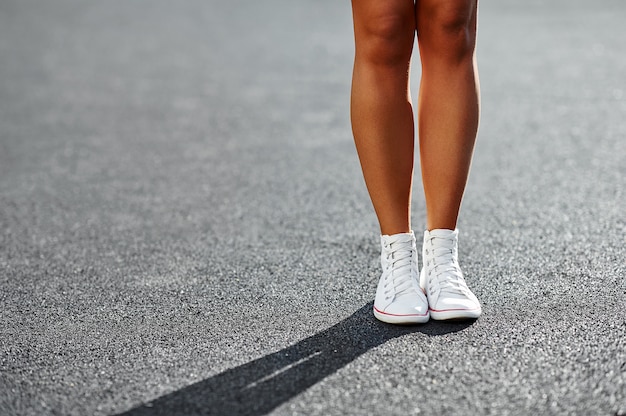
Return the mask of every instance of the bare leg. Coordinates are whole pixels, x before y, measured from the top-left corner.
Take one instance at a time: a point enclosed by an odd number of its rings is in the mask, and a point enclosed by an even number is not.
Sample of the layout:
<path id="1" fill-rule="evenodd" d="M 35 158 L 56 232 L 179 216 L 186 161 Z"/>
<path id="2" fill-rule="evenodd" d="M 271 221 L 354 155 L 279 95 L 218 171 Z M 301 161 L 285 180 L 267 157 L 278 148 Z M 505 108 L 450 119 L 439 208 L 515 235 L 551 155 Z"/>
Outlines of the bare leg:
<path id="1" fill-rule="evenodd" d="M 353 133 L 366 184 L 380 224 L 382 234 L 404 233 L 410 230 L 410 208 L 414 150 L 414 125 L 412 107 L 409 94 L 409 68 L 416 27 L 413 0 L 352 0 L 356 49 L 351 98 L 351 114 Z"/>
<path id="2" fill-rule="evenodd" d="M 455 229 L 459 210 L 469 171 L 478 126 L 479 112 L 479 95 L 478 78 L 474 51 L 476 36 L 477 0 L 417 0 L 415 8 L 422 70 L 418 107 L 420 152 L 422 175 L 425 193 L 427 213 L 427 226 L 429 230 L 440 228 Z"/>

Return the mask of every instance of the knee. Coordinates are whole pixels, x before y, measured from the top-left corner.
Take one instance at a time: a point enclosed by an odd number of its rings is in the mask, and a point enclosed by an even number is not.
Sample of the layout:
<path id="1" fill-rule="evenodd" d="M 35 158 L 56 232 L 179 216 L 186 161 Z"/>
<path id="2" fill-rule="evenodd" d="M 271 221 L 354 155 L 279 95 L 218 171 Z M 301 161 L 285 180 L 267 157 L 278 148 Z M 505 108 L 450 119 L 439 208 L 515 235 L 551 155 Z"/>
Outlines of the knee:
<path id="1" fill-rule="evenodd" d="M 476 17 L 475 6 L 466 7 L 467 2 L 462 6 L 457 5 L 452 2 L 438 2 L 436 5 L 422 12 L 423 16 L 418 16 L 420 24 L 418 28 L 418 37 L 423 54 L 426 58 L 431 54 L 435 54 L 438 58 L 453 62 L 458 62 L 472 59 L 474 53 L 476 38 Z"/>
<path id="2" fill-rule="evenodd" d="M 413 45 L 413 41 L 415 34 L 415 19 L 411 16 L 406 16 L 399 14 L 390 14 L 370 18 L 361 23 L 360 27 L 356 28 L 356 48 L 357 58 L 366 59 L 370 64 L 389 66 L 406 65 L 409 61 L 411 56 Z"/>

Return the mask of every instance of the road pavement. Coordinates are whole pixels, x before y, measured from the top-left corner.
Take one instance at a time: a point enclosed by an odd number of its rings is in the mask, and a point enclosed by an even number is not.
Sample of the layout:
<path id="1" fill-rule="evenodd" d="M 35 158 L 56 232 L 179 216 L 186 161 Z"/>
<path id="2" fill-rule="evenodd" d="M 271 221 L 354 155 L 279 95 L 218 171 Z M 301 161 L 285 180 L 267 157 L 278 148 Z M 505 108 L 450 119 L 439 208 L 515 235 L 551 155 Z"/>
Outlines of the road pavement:
<path id="1" fill-rule="evenodd" d="M 353 46 L 349 1 L 153 1 L 3 0 L 0 4 L 0 412 L 4 415 L 255 415 L 416 415 L 626 415 L 626 201 L 624 190 L 626 171 L 626 2 L 615 0 L 532 1 L 486 0 L 481 3 L 478 52 L 483 104 L 478 144 L 459 224 L 461 262 L 468 282 L 483 304 L 484 315 L 474 322 L 395 327 L 375 321 L 370 312 L 378 275 L 378 231 L 351 138 L 348 110 Z M 419 172 L 416 168 L 413 219 L 418 235 L 425 223 Z M 419 62 L 413 65 L 413 94 L 418 90 Z"/>

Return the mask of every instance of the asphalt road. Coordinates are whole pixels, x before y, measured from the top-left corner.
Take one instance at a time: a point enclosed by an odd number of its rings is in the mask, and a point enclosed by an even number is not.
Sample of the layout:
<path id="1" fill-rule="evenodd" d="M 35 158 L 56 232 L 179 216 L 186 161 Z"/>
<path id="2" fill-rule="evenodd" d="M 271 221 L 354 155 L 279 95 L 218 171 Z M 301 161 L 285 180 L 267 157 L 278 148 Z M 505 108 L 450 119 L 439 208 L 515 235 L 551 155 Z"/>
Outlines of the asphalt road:
<path id="1" fill-rule="evenodd" d="M 350 133 L 348 103 L 353 49 L 349 1 L 165 1 L 0 0 L 0 415 L 156 415 L 160 414 L 423 415 L 626 415 L 626 196 L 626 3 L 620 0 L 482 1 L 478 47 L 483 106 L 480 135 L 459 226 L 461 260 L 468 282 L 482 302 L 484 314 L 477 322 L 397 327 L 378 323 L 369 312 L 378 276 L 378 229 L 360 172 Z M 424 202 L 416 173 L 414 225 L 419 234 L 424 225 Z M 419 65 L 414 64 L 414 90 L 418 89 Z"/>

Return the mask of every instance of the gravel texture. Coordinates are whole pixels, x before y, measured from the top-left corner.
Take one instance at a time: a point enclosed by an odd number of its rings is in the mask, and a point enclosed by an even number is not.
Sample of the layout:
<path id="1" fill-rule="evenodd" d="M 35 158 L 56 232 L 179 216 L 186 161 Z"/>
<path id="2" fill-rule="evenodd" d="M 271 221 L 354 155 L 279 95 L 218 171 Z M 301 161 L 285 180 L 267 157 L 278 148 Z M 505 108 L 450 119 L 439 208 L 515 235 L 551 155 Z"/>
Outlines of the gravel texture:
<path id="1" fill-rule="evenodd" d="M 0 7 L 0 415 L 113 415 L 207 414 L 344 415 L 384 414 L 467 415 L 626 415 L 626 185 L 626 3 L 620 0 L 527 1 L 487 0 L 481 3 L 478 52 L 483 96 L 481 131 L 459 226 L 461 262 L 469 283 L 483 304 L 484 315 L 474 322 L 397 327 L 376 322 L 370 311 L 379 271 L 377 225 L 362 179 L 351 136 L 348 109 L 353 46 L 350 5 L 348 1 L 164 1 L 1 0 Z M 416 168 L 414 227 L 419 233 L 424 225 L 424 204 Z M 415 62 L 413 91 L 417 90 L 420 66 Z"/>

